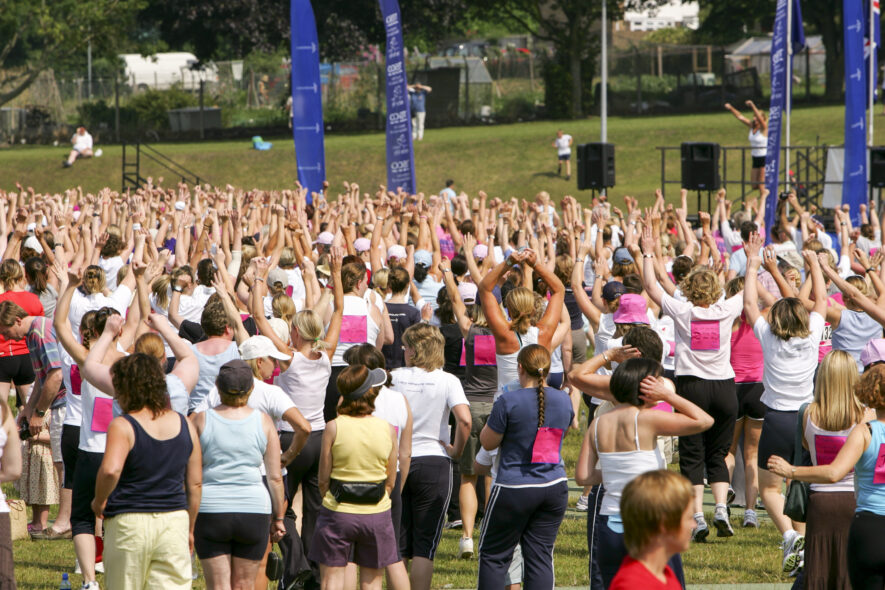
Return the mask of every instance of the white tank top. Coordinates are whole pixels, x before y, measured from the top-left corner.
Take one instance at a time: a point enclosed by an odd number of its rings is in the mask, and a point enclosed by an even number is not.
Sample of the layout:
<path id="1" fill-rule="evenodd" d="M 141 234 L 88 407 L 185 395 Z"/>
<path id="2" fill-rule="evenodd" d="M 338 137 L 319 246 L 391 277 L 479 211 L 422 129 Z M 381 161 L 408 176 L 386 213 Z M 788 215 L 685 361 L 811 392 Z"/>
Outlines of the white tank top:
<path id="1" fill-rule="evenodd" d="M 284 392 L 288 396 L 311 425 L 311 431 L 323 431 L 325 427 L 324 412 L 325 392 L 331 375 L 331 365 L 327 353 L 321 353 L 319 359 L 312 361 L 296 350 L 286 371 L 280 373 L 274 380 L 274 384 L 280 387 Z M 281 431 L 292 431 L 292 427 L 284 420 L 281 424 Z"/>
<path id="2" fill-rule="evenodd" d="M 620 500 L 624 487 L 637 476 L 647 472 L 666 468 L 665 461 L 657 445 L 654 450 L 641 450 L 638 435 L 638 421 L 639 409 L 637 409 L 634 419 L 634 437 L 636 450 L 621 452 L 600 452 L 597 435 L 599 419 L 594 425 L 594 441 L 602 474 L 605 492 L 600 511 L 604 515 L 618 515 L 620 511 Z"/>
<path id="3" fill-rule="evenodd" d="M 811 420 L 810 413 L 807 409 L 804 427 L 804 437 L 810 453 L 813 465 L 826 465 L 832 462 L 844 444 L 854 427 L 839 431 L 829 431 L 821 429 Z M 842 480 L 831 484 L 811 483 L 810 490 L 817 492 L 854 492 L 854 468 Z"/>
<path id="4" fill-rule="evenodd" d="M 108 426 L 114 415 L 114 401 L 112 397 L 103 393 L 83 379 L 81 385 L 82 416 L 79 443 L 79 449 L 93 453 L 104 453 L 106 446 L 106 435 Z"/>
<path id="5" fill-rule="evenodd" d="M 79 368 L 71 357 L 66 352 L 62 350 L 62 377 L 66 392 L 65 396 L 66 408 L 65 416 L 63 424 L 80 427 L 82 418 L 81 397 L 81 377 L 79 372 Z"/>
<path id="6" fill-rule="evenodd" d="M 768 140 L 761 130 L 761 129 L 754 132 L 751 128 L 748 135 L 748 139 L 751 147 L 751 155 L 754 157 L 763 157 L 767 155 L 767 146 Z"/>
<path id="7" fill-rule="evenodd" d="M 525 347 L 531 344 L 537 344 L 539 331 L 536 326 L 530 326 L 525 334 L 517 334 L 519 345 L 519 349 L 513 353 L 507 354 L 498 354 L 496 350 L 496 361 L 498 369 L 497 374 L 497 391 L 495 395 L 495 400 L 501 394 L 503 387 L 509 383 L 519 379 L 517 369 L 518 365 L 517 358 L 520 351 Z"/>
<path id="8" fill-rule="evenodd" d="M 344 353 L 355 345 L 366 343 L 375 345 L 380 329 L 369 313 L 369 305 L 364 298 L 353 295 L 344 295 L 343 300 L 343 314 L 341 332 L 338 345 L 333 356 L 331 366 L 347 366 L 343 359 Z"/>

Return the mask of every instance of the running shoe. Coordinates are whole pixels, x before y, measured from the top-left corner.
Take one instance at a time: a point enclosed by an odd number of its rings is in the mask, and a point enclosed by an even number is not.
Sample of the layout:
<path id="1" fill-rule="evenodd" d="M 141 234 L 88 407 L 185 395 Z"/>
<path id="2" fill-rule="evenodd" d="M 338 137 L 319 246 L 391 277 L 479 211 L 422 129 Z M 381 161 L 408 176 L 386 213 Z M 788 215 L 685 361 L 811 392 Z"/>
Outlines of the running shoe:
<path id="1" fill-rule="evenodd" d="M 758 530 L 759 525 L 757 515 L 755 511 L 751 509 L 747 509 L 745 512 L 742 526 L 745 528 L 757 528 Z"/>
<path id="2" fill-rule="evenodd" d="M 789 542 L 785 541 L 783 545 L 783 551 L 782 572 L 789 573 L 797 569 L 802 560 L 802 555 L 800 554 L 804 548 L 805 539 L 804 536 L 795 532 Z"/>
<path id="3" fill-rule="evenodd" d="M 462 520 L 458 519 L 460 520 L 449 521 L 446 523 L 445 528 L 448 529 L 458 529 L 462 528 L 463 525 Z"/>
<path id="4" fill-rule="evenodd" d="M 459 555 L 461 559 L 472 559 L 474 555 L 474 544 L 472 538 L 468 538 L 462 537 L 459 542 Z"/>
<path id="5" fill-rule="evenodd" d="M 804 550 L 799 552 L 800 558 L 799 563 L 796 568 L 789 573 L 787 577 L 794 577 L 798 576 L 799 572 L 804 568 Z"/>
<path id="6" fill-rule="evenodd" d="M 699 517 L 701 518 L 696 518 L 697 526 L 692 534 L 692 542 L 705 542 L 710 533 L 708 526 L 703 517 Z"/>
<path id="7" fill-rule="evenodd" d="M 713 523 L 717 530 L 717 537 L 730 537 L 734 535 L 734 532 L 729 520 L 726 507 L 720 505 L 715 508 Z"/>
<path id="8" fill-rule="evenodd" d="M 88 583 L 84 583 L 80 588 L 82 590 L 100 590 L 100 587 L 97 581 L 93 581 Z"/>
<path id="9" fill-rule="evenodd" d="M 576 506 L 576 510 L 580 512 L 584 512 L 588 511 L 589 507 L 589 500 L 588 496 L 581 495 L 577 501 Z"/>
<path id="10" fill-rule="evenodd" d="M 736 494 L 735 490 L 730 486 L 729 487 L 727 492 L 726 505 L 731 505 L 734 501 Z"/>

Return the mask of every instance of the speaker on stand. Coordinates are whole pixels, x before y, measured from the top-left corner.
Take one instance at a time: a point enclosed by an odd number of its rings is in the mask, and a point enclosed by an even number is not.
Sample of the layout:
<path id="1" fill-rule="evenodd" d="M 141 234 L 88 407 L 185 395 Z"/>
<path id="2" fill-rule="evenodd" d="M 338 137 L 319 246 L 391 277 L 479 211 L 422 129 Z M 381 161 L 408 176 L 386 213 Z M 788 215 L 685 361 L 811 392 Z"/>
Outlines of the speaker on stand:
<path id="1" fill-rule="evenodd" d="M 603 190 L 615 186 L 615 144 L 596 142 L 578 145 L 578 171 L 578 190 Z"/>
<path id="2" fill-rule="evenodd" d="M 701 211 L 701 191 L 707 191 L 708 202 L 707 208 L 709 211 L 711 202 L 710 193 L 719 189 L 721 185 L 721 179 L 719 173 L 719 167 L 720 145 L 716 143 L 704 142 L 683 142 L 681 146 L 681 184 L 683 189 L 698 191 L 698 211 Z"/>

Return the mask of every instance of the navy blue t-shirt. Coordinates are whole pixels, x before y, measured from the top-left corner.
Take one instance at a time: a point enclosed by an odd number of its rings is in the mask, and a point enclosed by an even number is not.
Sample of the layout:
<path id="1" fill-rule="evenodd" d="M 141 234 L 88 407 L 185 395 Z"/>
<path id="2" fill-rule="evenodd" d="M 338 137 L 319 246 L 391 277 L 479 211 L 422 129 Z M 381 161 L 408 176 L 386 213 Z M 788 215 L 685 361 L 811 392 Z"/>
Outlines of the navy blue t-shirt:
<path id="1" fill-rule="evenodd" d="M 499 463 L 496 483 L 502 485 L 545 485 L 567 477 L 561 457 L 562 440 L 572 422 L 574 415 L 569 396 L 563 391 L 548 387 L 545 390 L 545 419 L 542 429 L 538 429 L 538 410 L 537 389 L 527 388 L 504 392 L 495 402 L 487 423 L 488 427 L 503 436 L 498 455 Z"/>

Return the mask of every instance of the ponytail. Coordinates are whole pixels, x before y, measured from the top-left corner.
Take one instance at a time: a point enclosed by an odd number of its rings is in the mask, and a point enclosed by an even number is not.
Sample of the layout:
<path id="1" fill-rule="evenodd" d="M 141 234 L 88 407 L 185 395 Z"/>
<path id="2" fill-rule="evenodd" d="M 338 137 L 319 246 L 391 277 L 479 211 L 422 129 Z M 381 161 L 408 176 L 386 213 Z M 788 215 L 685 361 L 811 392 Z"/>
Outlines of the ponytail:
<path id="1" fill-rule="evenodd" d="M 549 371 L 549 366 L 547 369 L 538 369 L 539 379 L 537 391 L 538 407 L 538 413 L 539 417 L 538 424 L 538 430 L 542 427 L 545 421 L 545 397 L 546 377 Z"/>

